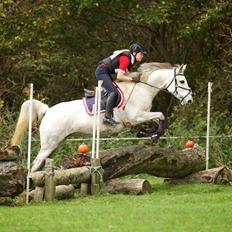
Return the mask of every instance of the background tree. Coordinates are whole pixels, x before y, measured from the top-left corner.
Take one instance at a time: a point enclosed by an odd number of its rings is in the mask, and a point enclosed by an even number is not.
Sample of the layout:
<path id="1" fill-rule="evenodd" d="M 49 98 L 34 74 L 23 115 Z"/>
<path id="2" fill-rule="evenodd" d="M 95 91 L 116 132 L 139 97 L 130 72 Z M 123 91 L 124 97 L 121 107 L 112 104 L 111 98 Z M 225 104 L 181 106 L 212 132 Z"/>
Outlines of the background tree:
<path id="1" fill-rule="evenodd" d="M 0 3 L 0 98 L 1 122 L 5 123 L 10 111 L 14 119 L 20 106 L 27 96 L 27 83 L 33 82 L 35 89 L 35 97 L 51 105 L 64 101 L 83 97 L 83 87 L 92 87 L 95 83 L 94 71 L 99 61 L 107 56 L 117 49 L 128 48 L 131 41 L 138 41 L 145 46 L 148 52 L 145 61 L 152 62 L 188 63 L 186 75 L 194 94 L 194 103 L 188 108 L 183 109 L 176 105 L 176 101 L 168 94 L 160 93 L 154 104 L 154 110 L 160 110 L 169 116 L 169 134 L 185 133 L 205 134 L 205 124 L 207 96 L 207 81 L 213 81 L 212 115 L 213 133 L 232 133 L 232 99 L 231 63 L 232 57 L 232 6 L 230 0 L 212 0 L 208 1 L 188 0 L 146 0 L 140 1 L 132 0 L 128 1 L 116 0 L 61 0 L 35 1 L 5 0 Z"/>

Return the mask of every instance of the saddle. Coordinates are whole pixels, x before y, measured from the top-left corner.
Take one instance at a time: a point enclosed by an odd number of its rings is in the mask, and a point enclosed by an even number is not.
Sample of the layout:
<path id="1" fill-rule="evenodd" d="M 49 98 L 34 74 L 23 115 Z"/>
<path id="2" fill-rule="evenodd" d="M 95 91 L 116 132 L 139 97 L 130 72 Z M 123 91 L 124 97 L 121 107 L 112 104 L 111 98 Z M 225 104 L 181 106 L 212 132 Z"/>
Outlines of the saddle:
<path id="1" fill-rule="evenodd" d="M 93 115 L 94 114 L 93 110 L 93 106 L 95 102 L 95 91 L 87 89 L 84 89 L 84 92 L 83 103 L 85 107 L 86 111 L 89 115 Z M 104 113 L 106 108 L 106 104 L 109 93 L 105 88 L 102 88 L 101 93 L 101 97 L 100 112 L 103 113 Z M 114 106 L 119 108 L 123 106 L 124 100 L 124 95 L 122 91 L 116 83 L 113 84 L 117 87 L 118 93 L 118 98 Z"/>

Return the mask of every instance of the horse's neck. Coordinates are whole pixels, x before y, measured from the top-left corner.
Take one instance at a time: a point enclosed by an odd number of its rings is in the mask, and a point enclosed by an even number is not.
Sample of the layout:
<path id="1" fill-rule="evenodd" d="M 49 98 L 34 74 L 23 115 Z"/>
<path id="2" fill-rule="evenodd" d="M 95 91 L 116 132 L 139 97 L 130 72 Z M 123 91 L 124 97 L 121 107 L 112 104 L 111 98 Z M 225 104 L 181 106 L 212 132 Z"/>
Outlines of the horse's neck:
<path id="1" fill-rule="evenodd" d="M 160 90 L 167 88 L 167 87 L 170 83 L 173 77 L 173 69 L 159 69 L 161 70 L 156 70 L 150 74 L 146 81 L 140 80 L 145 83 L 138 83 L 136 84 L 132 82 L 122 82 L 118 83 L 119 86 L 122 90 L 124 94 L 126 102 L 133 98 L 133 99 L 137 99 L 136 102 L 134 100 L 133 104 L 136 104 L 137 101 L 140 106 L 141 106 L 141 101 L 144 105 L 144 108 L 148 108 L 151 104 L 153 100 Z"/>
<path id="2" fill-rule="evenodd" d="M 136 84 L 134 83 L 123 82 L 119 83 L 119 86 L 123 92 L 124 93 L 125 101 L 126 103 L 128 100 L 128 104 L 132 99 L 138 99 L 132 104 L 143 102 L 143 106 L 146 108 L 151 105 L 152 102 L 155 97 L 159 91 L 159 89 L 153 88 L 152 87 L 142 83 L 138 83 Z M 139 105 L 141 105 L 140 103 Z"/>
<path id="3" fill-rule="evenodd" d="M 167 87 L 170 83 L 173 77 L 173 69 L 159 69 L 161 70 L 157 70 L 152 73 L 151 74 L 149 77 L 148 83 L 160 89 L 161 90 L 167 88 Z"/>

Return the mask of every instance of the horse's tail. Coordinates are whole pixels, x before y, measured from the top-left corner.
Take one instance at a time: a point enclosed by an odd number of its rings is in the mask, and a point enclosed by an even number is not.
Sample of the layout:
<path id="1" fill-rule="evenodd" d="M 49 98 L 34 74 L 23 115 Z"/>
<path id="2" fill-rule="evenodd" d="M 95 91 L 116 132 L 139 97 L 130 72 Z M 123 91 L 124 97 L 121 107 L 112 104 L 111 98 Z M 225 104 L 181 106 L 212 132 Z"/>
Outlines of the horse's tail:
<path id="1" fill-rule="evenodd" d="M 30 100 L 27 100 L 22 104 L 19 116 L 15 130 L 14 134 L 11 140 L 11 145 L 20 145 L 23 139 L 25 133 L 28 128 L 29 122 L 29 112 Z M 48 105 L 45 104 L 40 101 L 33 99 L 32 106 L 32 123 L 36 121 L 36 120 L 41 121 L 46 112 L 49 108 Z"/>

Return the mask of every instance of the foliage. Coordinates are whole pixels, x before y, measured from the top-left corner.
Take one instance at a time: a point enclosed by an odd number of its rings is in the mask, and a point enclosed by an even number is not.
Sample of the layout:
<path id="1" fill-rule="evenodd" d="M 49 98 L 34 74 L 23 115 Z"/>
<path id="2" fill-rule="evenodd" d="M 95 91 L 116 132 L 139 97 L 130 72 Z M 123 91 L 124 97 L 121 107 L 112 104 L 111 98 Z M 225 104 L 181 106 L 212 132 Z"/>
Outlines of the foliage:
<path id="1" fill-rule="evenodd" d="M 168 102 L 161 102 L 159 96 L 155 102 L 154 108 L 169 109 L 169 134 L 204 135 L 205 129 L 207 86 L 208 81 L 213 81 L 212 110 L 212 134 L 231 134 L 232 94 L 231 90 L 232 58 L 232 39 L 231 35 L 232 15 L 232 6 L 229 0 L 213 0 L 209 1 L 189 0 L 185 1 L 181 0 L 170 1 L 166 0 L 141 1 L 133 0 L 129 1 L 115 0 L 63 0 L 35 1 L 5 0 L 0 3 L 0 92 L 0 116 L 1 122 L 0 129 L 2 137 L 1 146 L 8 141 L 7 136 L 12 133 L 18 110 L 23 101 L 28 97 L 27 84 L 33 81 L 35 90 L 34 97 L 51 105 L 64 101 L 83 97 L 83 87 L 91 88 L 95 84 L 94 71 L 96 66 L 100 60 L 110 54 L 113 50 L 128 47 L 131 41 L 139 41 L 147 48 L 148 54 L 145 61 L 153 62 L 188 63 L 186 74 L 190 85 L 193 91 L 195 104 L 186 109 L 182 109 Z M 223 157 L 228 161 L 228 157 L 231 152 L 229 144 L 224 140 L 217 143 Z M 113 146 L 110 141 L 105 147 Z M 174 142 L 176 146 L 182 142 Z"/>

